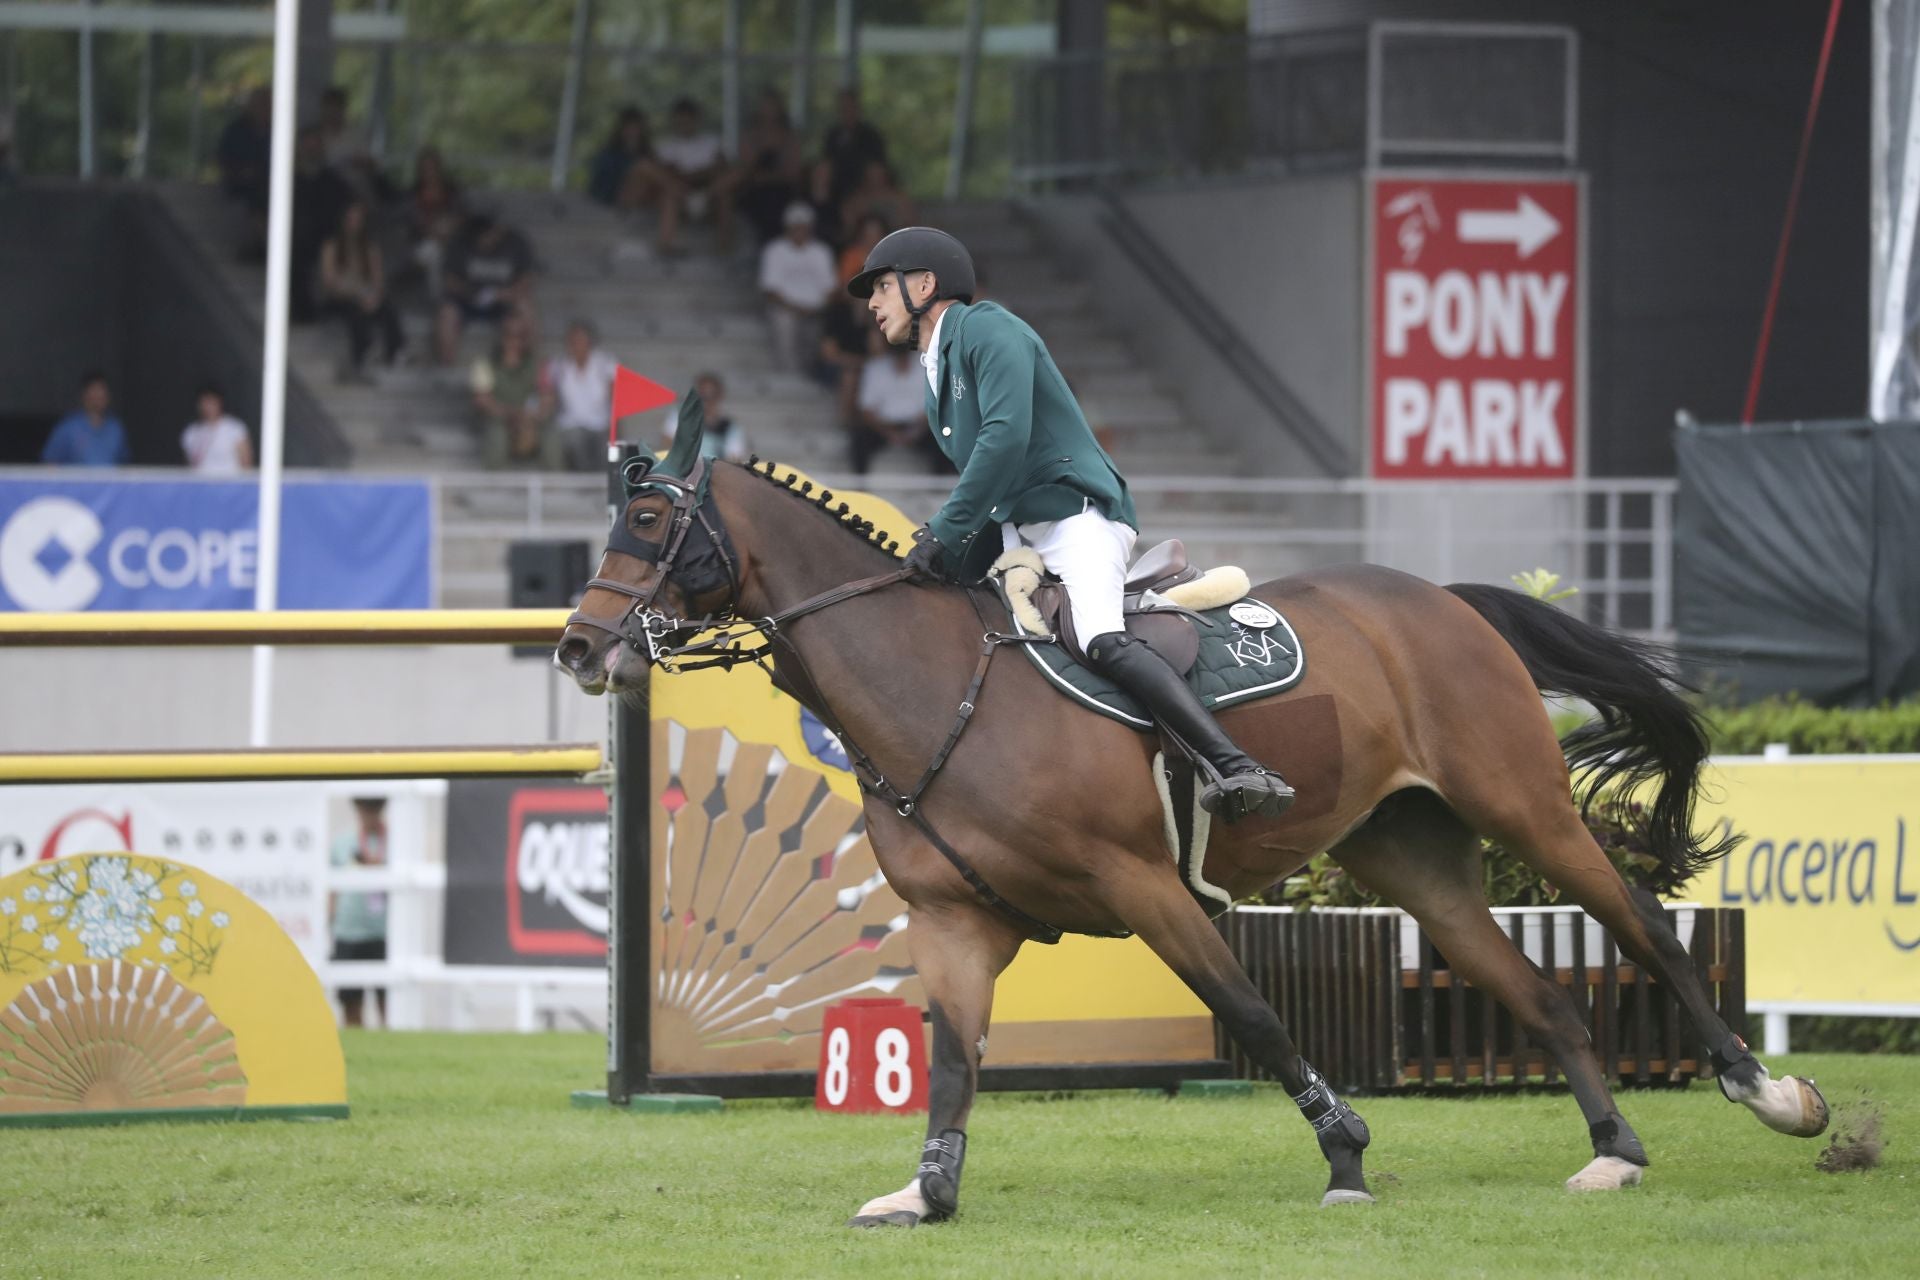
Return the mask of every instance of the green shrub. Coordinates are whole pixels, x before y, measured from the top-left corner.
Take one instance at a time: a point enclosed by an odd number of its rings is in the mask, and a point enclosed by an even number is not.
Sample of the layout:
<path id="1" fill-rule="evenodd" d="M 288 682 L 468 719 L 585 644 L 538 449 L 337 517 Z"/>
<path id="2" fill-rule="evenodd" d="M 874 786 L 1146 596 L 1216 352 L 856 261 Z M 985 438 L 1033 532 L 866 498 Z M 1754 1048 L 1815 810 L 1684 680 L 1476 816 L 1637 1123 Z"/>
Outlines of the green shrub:
<path id="1" fill-rule="evenodd" d="M 1770 743 L 1785 743 L 1794 754 L 1920 753 L 1920 700 L 1862 708 L 1822 708 L 1793 696 L 1771 698 L 1736 708 L 1720 708 L 1710 712 L 1715 753 L 1729 755 L 1757 755 Z"/>

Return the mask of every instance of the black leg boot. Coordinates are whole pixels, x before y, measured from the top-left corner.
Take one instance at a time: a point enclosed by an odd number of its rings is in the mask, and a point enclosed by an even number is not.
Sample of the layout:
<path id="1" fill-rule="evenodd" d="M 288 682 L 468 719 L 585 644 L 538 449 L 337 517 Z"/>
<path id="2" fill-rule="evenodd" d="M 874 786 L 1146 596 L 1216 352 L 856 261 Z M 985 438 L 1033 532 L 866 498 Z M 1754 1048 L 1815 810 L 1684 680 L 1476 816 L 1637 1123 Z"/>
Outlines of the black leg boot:
<path id="1" fill-rule="evenodd" d="M 1230 822 L 1249 814 L 1277 818 L 1294 801 L 1294 790 L 1277 774 L 1254 762 L 1224 733 L 1187 684 L 1151 647 L 1129 634 L 1114 631 L 1095 638 L 1087 646 L 1087 655 L 1093 666 L 1143 702 L 1156 720 L 1203 760 L 1216 775 L 1201 791 L 1200 805 Z"/>

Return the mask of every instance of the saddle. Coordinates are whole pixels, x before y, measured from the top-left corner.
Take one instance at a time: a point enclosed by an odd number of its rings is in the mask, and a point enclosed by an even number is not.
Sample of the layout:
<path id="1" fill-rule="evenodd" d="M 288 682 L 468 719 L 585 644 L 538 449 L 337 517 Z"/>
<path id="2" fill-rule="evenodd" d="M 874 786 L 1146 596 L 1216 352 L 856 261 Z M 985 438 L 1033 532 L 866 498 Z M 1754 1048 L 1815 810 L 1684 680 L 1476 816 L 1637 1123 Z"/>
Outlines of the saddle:
<path id="1" fill-rule="evenodd" d="M 1170 539 L 1154 545 L 1135 559 L 1127 573 L 1122 600 L 1126 631 L 1151 646 L 1159 656 L 1183 676 L 1191 672 L 1199 653 L 1199 635 L 1196 624 L 1202 611 L 1224 607 L 1246 596 L 1251 584 L 1244 570 L 1229 566 L 1204 571 L 1190 563 L 1183 541 Z M 1084 639 L 1075 635 L 1066 589 L 1059 580 L 1046 575 L 1038 553 L 1023 547 L 1007 551 L 995 563 L 991 572 L 1002 577 L 1010 606 L 1027 632 L 1052 635 L 1075 660 L 1085 664 Z"/>

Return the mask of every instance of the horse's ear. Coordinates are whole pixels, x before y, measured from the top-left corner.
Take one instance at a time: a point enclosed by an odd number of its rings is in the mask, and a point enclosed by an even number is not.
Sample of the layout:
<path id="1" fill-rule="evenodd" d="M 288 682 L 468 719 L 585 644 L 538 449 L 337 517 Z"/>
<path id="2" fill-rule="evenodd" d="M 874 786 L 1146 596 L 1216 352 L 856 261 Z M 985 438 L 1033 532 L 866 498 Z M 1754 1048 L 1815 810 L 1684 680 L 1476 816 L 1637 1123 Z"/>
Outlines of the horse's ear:
<path id="1" fill-rule="evenodd" d="M 675 434 L 667 456 L 658 464 L 657 471 L 685 479 L 691 475 L 693 468 L 701 453 L 701 441 L 704 429 L 704 405 L 696 390 L 689 390 L 681 403 Z"/>

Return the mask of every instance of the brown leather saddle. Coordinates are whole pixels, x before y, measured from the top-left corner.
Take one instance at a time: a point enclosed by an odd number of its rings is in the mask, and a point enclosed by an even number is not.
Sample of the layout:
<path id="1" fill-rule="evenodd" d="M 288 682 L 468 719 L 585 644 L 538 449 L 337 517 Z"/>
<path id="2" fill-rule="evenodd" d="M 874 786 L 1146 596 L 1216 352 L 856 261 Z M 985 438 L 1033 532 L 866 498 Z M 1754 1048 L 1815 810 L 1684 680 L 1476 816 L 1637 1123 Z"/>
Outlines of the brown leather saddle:
<path id="1" fill-rule="evenodd" d="M 1147 592 L 1163 592 L 1181 584 L 1199 579 L 1204 572 L 1190 563 L 1183 542 L 1171 538 L 1152 547 L 1137 557 L 1127 572 L 1123 598 L 1123 611 L 1127 631 L 1147 644 L 1183 677 L 1198 659 L 1199 639 L 1195 624 L 1200 615 L 1193 611 L 1168 604 L 1148 605 L 1144 598 Z M 1033 593 L 1031 602 L 1065 649 L 1084 665 L 1087 661 L 1080 638 L 1075 635 L 1065 586 L 1049 575 Z"/>

